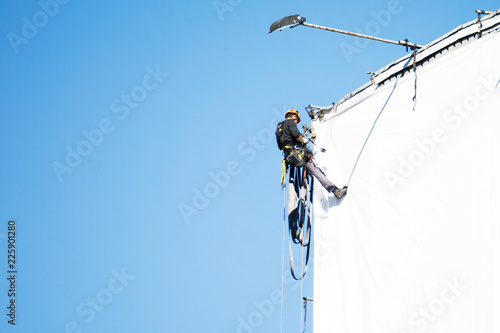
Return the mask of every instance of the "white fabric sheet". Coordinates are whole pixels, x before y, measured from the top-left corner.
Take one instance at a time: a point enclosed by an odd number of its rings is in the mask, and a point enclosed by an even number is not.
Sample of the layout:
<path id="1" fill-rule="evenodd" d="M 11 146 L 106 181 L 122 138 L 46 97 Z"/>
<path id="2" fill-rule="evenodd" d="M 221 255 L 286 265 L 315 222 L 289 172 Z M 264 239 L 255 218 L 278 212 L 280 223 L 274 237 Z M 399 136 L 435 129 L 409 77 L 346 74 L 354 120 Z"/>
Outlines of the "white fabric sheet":
<path id="1" fill-rule="evenodd" d="M 500 333 L 500 70 L 500 33 L 490 33 L 482 38 L 448 54 L 418 69 L 416 107 L 414 111 L 414 74 L 410 73 L 377 89 L 371 87 L 338 106 L 336 113 L 327 115 L 323 121 L 313 121 L 318 146 L 326 148 L 326 153 L 316 152 L 316 161 L 338 187 L 349 184 L 347 196 L 340 202 L 317 185 L 315 190 L 314 231 L 314 333 L 411 333 L 415 332 Z"/>

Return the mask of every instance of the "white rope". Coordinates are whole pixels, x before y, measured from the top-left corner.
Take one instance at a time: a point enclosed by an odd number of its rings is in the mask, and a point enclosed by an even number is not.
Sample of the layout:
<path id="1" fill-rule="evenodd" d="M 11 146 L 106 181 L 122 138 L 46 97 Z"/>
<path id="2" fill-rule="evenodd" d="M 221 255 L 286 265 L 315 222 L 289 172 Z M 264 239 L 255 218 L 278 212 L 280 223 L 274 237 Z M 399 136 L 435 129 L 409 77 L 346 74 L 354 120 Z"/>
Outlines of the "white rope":
<path id="1" fill-rule="evenodd" d="M 283 333 L 283 314 L 284 286 L 284 276 L 285 254 L 285 245 L 286 223 L 286 190 L 286 186 L 284 190 L 283 189 L 284 195 L 284 203 L 283 208 L 284 206 L 283 215 L 283 240 L 282 261 L 282 270 L 281 289 L 281 331 L 279 332 Z"/>
<path id="2" fill-rule="evenodd" d="M 303 320 L 302 322 L 303 314 L 302 307 L 303 289 L 303 285 L 304 279 L 302 278 L 300 282 L 301 282 L 301 290 L 299 302 L 300 307 L 300 311 L 301 315 L 300 318 L 301 326 L 300 332 L 302 333 L 303 331 Z M 301 257 L 301 276 L 305 275 L 304 274 L 304 247 L 302 243 Z M 302 240 L 304 243 L 304 239 L 302 236 Z M 303 233 L 304 227 L 304 226 L 303 226 L 302 231 Z"/>
<path id="3" fill-rule="evenodd" d="M 362 155 L 366 145 L 370 138 L 378 121 L 381 116 L 387 105 L 390 101 L 395 90 L 397 86 L 399 79 L 397 79 L 388 97 L 377 116 L 373 123 L 369 133 L 359 153 L 348 180 L 347 186 L 349 186 L 350 182 L 358 163 L 361 156 Z"/>

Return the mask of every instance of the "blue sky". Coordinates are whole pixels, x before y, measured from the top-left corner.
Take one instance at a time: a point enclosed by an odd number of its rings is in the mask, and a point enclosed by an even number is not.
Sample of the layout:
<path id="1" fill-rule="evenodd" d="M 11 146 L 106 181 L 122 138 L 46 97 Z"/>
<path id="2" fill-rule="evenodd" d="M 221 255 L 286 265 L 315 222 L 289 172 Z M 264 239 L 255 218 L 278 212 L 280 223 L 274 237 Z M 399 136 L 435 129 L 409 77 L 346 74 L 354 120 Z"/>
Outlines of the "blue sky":
<path id="1" fill-rule="evenodd" d="M 301 14 L 308 22 L 395 40 L 406 39 L 424 45 L 466 22 L 476 19 L 475 9 L 497 10 L 495 1 L 468 2 L 391 0 L 387 1 L 271 1 L 226 0 L 189 2 L 148 0 L 143 2 L 43 0 L 1 4 L 0 26 L 3 37 L 0 45 L 1 61 L 0 118 L 0 222 L 1 276 L 7 276 L 7 221 L 16 220 L 16 328 L 7 323 L 7 279 L 0 282 L 1 330 L 24 332 L 277 332 L 280 328 L 280 305 L 276 297 L 281 292 L 283 195 L 280 185 L 280 153 L 275 146 L 274 127 L 286 109 L 293 107 L 301 111 L 309 104 L 327 106 L 370 80 L 367 71 L 375 71 L 406 54 L 405 48 L 311 29 L 305 27 L 268 34 L 270 24 L 286 15 Z M 284 332 L 300 331 L 300 285 L 291 281 L 286 254 L 284 292 Z M 304 296 L 312 297 L 312 269 L 304 283 Z M 307 328 L 311 330 L 312 312 L 309 308 Z"/>

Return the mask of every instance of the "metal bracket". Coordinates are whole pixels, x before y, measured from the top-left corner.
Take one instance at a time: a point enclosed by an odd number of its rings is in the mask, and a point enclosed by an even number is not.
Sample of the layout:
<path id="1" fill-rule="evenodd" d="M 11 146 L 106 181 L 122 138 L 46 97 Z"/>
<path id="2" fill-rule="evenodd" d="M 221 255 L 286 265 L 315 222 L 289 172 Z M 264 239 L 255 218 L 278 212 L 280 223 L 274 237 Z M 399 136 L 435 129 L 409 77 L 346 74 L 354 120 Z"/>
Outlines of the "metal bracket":
<path id="1" fill-rule="evenodd" d="M 370 75 L 370 80 L 372 85 L 376 84 L 375 83 L 374 78 L 374 74 L 376 73 L 372 72 L 368 72 L 366 73 Z"/>
<path id="2" fill-rule="evenodd" d="M 476 12 L 478 15 L 478 19 L 477 21 L 479 33 L 479 37 L 482 37 L 482 29 L 483 27 L 481 19 L 482 18 L 481 15 L 488 15 L 493 13 L 492 11 L 478 10 L 476 10 Z"/>
<path id="3" fill-rule="evenodd" d="M 312 121 L 313 120 L 318 119 L 321 121 L 323 120 L 325 115 L 330 112 L 335 104 L 333 102 L 331 107 L 323 107 L 312 105 L 310 105 L 306 107 L 305 108 L 309 115 Z"/>

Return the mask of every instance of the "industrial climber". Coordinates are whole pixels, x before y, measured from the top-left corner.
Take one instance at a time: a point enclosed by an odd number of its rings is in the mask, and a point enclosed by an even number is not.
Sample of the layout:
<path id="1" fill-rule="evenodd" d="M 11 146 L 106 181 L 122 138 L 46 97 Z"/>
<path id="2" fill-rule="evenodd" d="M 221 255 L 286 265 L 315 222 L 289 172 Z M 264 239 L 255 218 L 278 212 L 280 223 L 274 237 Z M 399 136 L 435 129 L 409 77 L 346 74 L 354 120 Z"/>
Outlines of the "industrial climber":
<path id="1" fill-rule="evenodd" d="M 299 112 L 294 109 L 289 109 L 285 115 L 285 120 L 278 124 L 276 132 L 278 147 L 284 151 L 286 162 L 295 167 L 300 167 L 305 166 L 308 173 L 316 178 L 328 192 L 333 193 L 337 199 L 343 198 L 347 191 L 347 186 L 345 186 L 341 189 L 331 182 L 320 168 L 316 166 L 312 152 L 306 146 L 308 139 L 299 132 L 297 125 L 301 120 Z"/>

